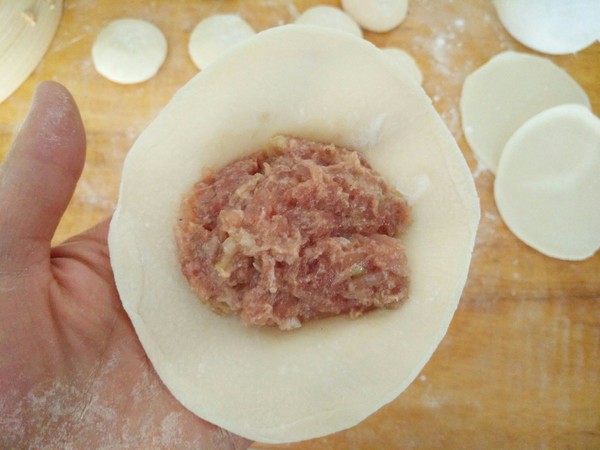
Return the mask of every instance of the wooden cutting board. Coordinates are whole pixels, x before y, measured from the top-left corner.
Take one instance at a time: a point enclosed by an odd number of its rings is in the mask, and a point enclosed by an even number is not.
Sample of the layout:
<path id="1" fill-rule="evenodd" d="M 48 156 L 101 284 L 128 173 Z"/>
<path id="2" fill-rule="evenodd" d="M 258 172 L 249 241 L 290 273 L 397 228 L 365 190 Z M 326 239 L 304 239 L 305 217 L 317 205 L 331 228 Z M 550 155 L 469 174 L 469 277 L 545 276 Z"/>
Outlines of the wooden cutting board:
<path id="1" fill-rule="evenodd" d="M 520 243 L 504 226 L 492 201 L 493 175 L 479 168 L 461 133 L 458 100 L 464 77 L 499 52 L 509 50 L 532 52 L 514 41 L 502 27 L 489 1 L 411 1 L 408 17 L 398 29 L 384 34 L 366 33 L 366 38 L 379 46 L 397 46 L 413 54 L 424 74 L 424 88 L 459 144 L 473 172 L 481 200 L 482 218 L 469 278 L 462 300 L 446 338 L 417 379 L 401 396 L 357 426 L 338 434 L 311 441 L 276 447 L 294 449 L 504 448 L 600 448 L 600 253 L 584 262 L 567 262 L 550 259 Z M 293 21 L 297 13 L 320 3 L 339 6 L 339 2 L 303 0 L 197 1 L 190 0 L 141 2 L 114 0 L 66 0 L 62 22 L 50 49 L 32 76 L 0 107 L 0 159 L 6 153 L 26 113 L 36 82 L 51 78 L 68 86 L 79 104 L 88 135 L 86 167 L 74 197 L 56 235 L 55 242 L 83 230 L 110 214 L 115 206 L 122 162 L 133 141 L 180 86 L 197 73 L 187 53 L 188 36 L 199 19 L 218 12 L 239 12 L 257 31 Z M 95 34 L 110 20 L 126 16 L 151 20 L 164 31 L 170 48 L 166 63 L 155 78 L 139 85 L 119 86 L 99 76 L 92 65 L 90 53 Z M 587 92 L 597 115 L 600 111 L 600 43 L 576 54 L 550 58 L 569 73 Z"/>

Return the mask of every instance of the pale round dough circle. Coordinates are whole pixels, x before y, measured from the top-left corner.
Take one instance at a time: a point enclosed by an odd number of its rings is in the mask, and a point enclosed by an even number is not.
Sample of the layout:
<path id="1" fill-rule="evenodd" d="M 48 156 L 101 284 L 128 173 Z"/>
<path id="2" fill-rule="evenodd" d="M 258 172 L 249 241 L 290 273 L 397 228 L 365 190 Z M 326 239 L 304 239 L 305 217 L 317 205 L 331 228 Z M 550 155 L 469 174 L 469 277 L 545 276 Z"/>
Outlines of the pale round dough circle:
<path id="1" fill-rule="evenodd" d="M 113 21 L 103 28 L 97 36 L 92 48 L 92 60 L 97 71 L 106 78 L 119 84 L 133 84 L 145 81 L 153 77 L 162 65 L 167 55 L 167 42 L 162 32 L 153 24 L 143 20 L 126 18 Z"/>
<path id="2" fill-rule="evenodd" d="M 335 7 L 322 5 L 310 8 L 305 11 L 296 19 L 295 23 L 298 24 L 313 25 L 325 27 L 347 32 L 360 38 L 364 37 L 362 31 L 358 24 L 347 14 L 340 9 Z"/>
<path id="3" fill-rule="evenodd" d="M 374 45 L 346 34 L 314 26 L 288 25 L 264 31 L 226 53 L 184 86 L 132 146 L 124 165 L 118 205 L 111 223 L 109 237 L 111 262 L 121 299 L 145 350 L 162 380 L 180 402 L 204 419 L 250 439 L 272 443 L 298 441 L 349 428 L 400 394 L 416 377 L 446 333 L 466 280 L 479 217 L 479 203 L 472 176 L 461 152 L 424 92 L 390 64 Z M 238 317 L 216 315 L 195 297 L 180 269 L 173 233 L 182 199 L 200 177 L 204 168 L 218 169 L 230 161 L 261 149 L 278 133 L 360 149 L 371 165 L 410 199 L 414 222 L 403 237 L 412 276 L 408 301 L 398 310 L 373 312 L 355 321 L 343 316 L 308 323 L 292 332 L 243 325 Z"/>
<path id="4" fill-rule="evenodd" d="M 408 10 L 408 0 L 342 0 L 342 7 L 357 23 L 365 29 L 376 32 L 386 32 L 391 30 L 398 26 L 405 18 Z"/>
<path id="5" fill-rule="evenodd" d="M 204 19 L 198 23 L 192 32 L 190 38 L 188 48 L 191 58 L 195 65 L 200 69 L 204 69 L 217 58 L 230 48 L 254 35 L 256 31 L 242 18 L 236 14 L 217 14 Z"/>
<path id="6" fill-rule="evenodd" d="M 391 62 L 396 65 L 412 79 L 418 84 L 421 85 L 423 80 L 423 75 L 416 62 L 412 56 L 406 52 L 398 48 L 391 47 L 387 47 L 381 49 Z"/>
<path id="7" fill-rule="evenodd" d="M 18 1 L 0 1 L 0 17 L 2 21 L 0 28 L 0 103 L 16 91 L 34 70 L 41 60 L 49 47 L 59 25 L 62 13 L 63 1 L 58 0 L 51 3 L 45 2 L 39 2 L 35 8 L 26 2 Z"/>
<path id="8" fill-rule="evenodd" d="M 494 187 L 495 200 L 503 220 L 514 234 L 525 243 L 544 254 L 556 258 L 570 260 L 581 260 L 592 256 L 600 247 L 600 120 L 591 112 L 581 105 L 561 105 L 545 111 L 533 117 L 517 130 L 508 142 L 502 154 Z"/>
<path id="9" fill-rule="evenodd" d="M 495 56 L 465 79 L 460 98 L 460 108 L 463 132 L 478 161 L 495 174 L 502 150 L 513 133 L 530 118 L 544 110 L 561 104 L 574 103 L 583 105 L 590 108 L 590 102 L 584 90 L 563 70 L 546 58 L 515 52 L 505 52 Z"/>
<path id="10" fill-rule="evenodd" d="M 494 0 L 494 4 L 501 22 L 513 37 L 525 46 L 544 53 L 553 54 L 564 54 L 573 53 L 583 49 L 600 39 L 600 2 L 596 0 Z"/>

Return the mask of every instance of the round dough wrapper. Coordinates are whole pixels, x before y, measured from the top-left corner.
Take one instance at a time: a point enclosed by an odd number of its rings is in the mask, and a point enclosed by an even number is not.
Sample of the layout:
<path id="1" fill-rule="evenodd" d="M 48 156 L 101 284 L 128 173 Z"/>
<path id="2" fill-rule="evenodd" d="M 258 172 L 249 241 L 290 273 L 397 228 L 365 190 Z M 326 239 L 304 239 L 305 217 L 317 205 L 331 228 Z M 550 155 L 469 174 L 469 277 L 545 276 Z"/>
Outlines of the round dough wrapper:
<path id="1" fill-rule="evenodd" d="M 590 107 L 589 99 L 583 89 L 563 70 L 546 58 L 515 52 L 504 52 L 494 57 L 467 77 L 464 82 L 460 99 L 460 110 L 464 135 L 479 162 L 495 174 L 502 150 L 513 133 L 531 117 L 551 107 L 563 104 L 574 103 Z"/>
<path id="2" fill-rule="evenodd" d="M 317 6 L 308 9 L 301 14 L 294 23 L 298 24 L 313 25 L 325 27 L 347 32 L 360 38 L 364 37 L 362 31 L 358 24 L 347 14 L 345 12 L 338 8 L 330 6 Z"/>
<path id="3" fill-rule="evenodd" d="M 416 62 L 412 56 L 406 52 L 400 49 L 391 47 L 381 49 L 393 64 L 395 64 L 420 86 L 423 80 L 423 75 Z"/>
<path id="4" fill-rule="evenodd" d="M 250 439 L 271 443 L 291 442 L 321 436 L 352 426 L 400 394 L 419 373 L 444 335 L 458 303 L 467 275 L 479 217 L 479 202 L 469 169 L 456 143 L 421 88 L 394 67 L 374 45 L 344 33 L 314 26 L 288 25 L 264 31 L 232 49 L 185 85 L 137 140 L 125 160 L 118 204 L 110 226 L 109 241 L 111 261 L 122 302 L 148 355 L 161 379 L 180 402 L 200 417 Z M 180 269 L 174 234 L 180 203 L 206 168 L 218 169 L 230 161 L 264 148 L 272 136 L 285 134 L 360 150 L 372 166 L 410 199 L 414 222 L 403 237 L 411 272 L 410 298 L 397 310 L 372 312 L 356 320 L 339 317 L 310 322 L 290 333 L 270 328 L 244 326 L 238 317 L 217 315 L 195 297 Z"/>
<path id="5" fill-rule="evenodd" d="M 592 256 L 600 247 L 600 120 L 591 112 L 581 105 L 561 105 L 545 111 L 532 118 L 516 131 L 507 144 L 502 154 L 495 183 L 494 194 L 499 211 L 505 223 L 518 238 L 541 253 L 556 258 L 570 260 L 581 260 Z"/>
<path id="6" fill-rule="evenodd" d="M 375 32 L 386 32 L 391 30 L 398 26 L 406 17 L 408 6 L 408 0 L 342 0 L 342 7 L 357 23 L 365 29 Z"/>
<path id="7" fill-rule="evenodd" d="M 162 65 L 167 55 L 167 42 L 162 32 L 153 24 L 144 20 L 125 18 L 110 22 L 97 36 L 92 48 L 92 60 L 97 71 L 106 78 L 114 82 L 122 84 L 133 84 L 145 81 L 153 77 Z"/>
<path id="8" fill-rule="evenodd" d="M 188 49 L 193 62 L 200 69 L 206 68 L 210 63 L 221 55 L 231 47 L 243 41 L 256 34 L 250 25 L 242 18 L 236 14 L 219 14 L 208 17 L 199 22 L 192 32 L 189 41 Z"/>
<path id="9" fill-rule="evenodd" d="M 544 53 L 553 54 L 564 54 L 573 53 L 585 48 L 600 39 L 600 3 L 596 0 L 572 0 L 568 1 L 560 0 L 494 0 L 494 4 L 501 22 L 511 35 L 525 46 Z"/>
<path id="10" fill-rule="evenodd" d="M 30 75 L 42 59 L 49 47 L 58 27 L 61 18 L 63 1 L 57 0 L 53 2 L 42 2 L 0 1 L 0 17 L 2 21 L 0 28 L 0 103 L 10 96 Z"/>

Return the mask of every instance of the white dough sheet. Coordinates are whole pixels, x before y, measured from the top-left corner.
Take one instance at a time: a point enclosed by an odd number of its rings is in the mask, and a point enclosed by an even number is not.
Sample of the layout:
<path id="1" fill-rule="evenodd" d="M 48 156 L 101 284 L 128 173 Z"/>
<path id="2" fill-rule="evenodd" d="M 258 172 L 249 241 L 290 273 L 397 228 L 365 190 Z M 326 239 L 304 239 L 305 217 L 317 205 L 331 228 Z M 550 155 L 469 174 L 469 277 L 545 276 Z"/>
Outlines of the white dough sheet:
<path id="1" fill-rule="evenodd" d="M 551 107 L 563 104 L 575 103 L 590 108 L 590 102 L 585 92 L 568 73 L 546 58 L 523 53 L 509 51 L 496 55 L 466 78 L 461 92 L 460 105 L 461 118 L 464 135 L 479 162 L 496 174 L 501 153 L 508 140 L 517 129 L 533 116 Z"/>
<path id="2" fill-rule="evenodd" d="M 18 1 L 0 1 L 0 103 L 16 91 L 35 69 L 48 49 L 57 30 L 62 14 L 63 0 L 57 0 L 52 2 L 38 2 L 37 8 L 32 8 L 32 2 Z"/>
<path id="3" fill-rule="evenodd" d="M 206 18 L 199 22 L 191 33 L 188 45 L 188 50 L 191 58 L 198 69 L 204 69 L 211 63 L 232 47 L 247 39 L 255 34 L 253 28 L 240 16 L 236 14 L 217 14 Z"/>
<path id="4" fill-rule="evenodd" d="M 378 48 L 346 33 L 312 26 L 288 25 L 261 32 L 227 52 L 183 87 L 136 141 L 124 164 L 119 202 L 110 227 L 109 242 L 111 260 L 119 293 L 143 346 L 163 382 L 183 405 L 204 419 L 247 438 L 268 443 L 292 442 L 325 435 L 353 426 L 399 395 L 419 373 L 447 331 L 466 281 L 479 218 L 479 202 L 471 174 L 459 148 L 423 90 L 386 59 Z M 218 169 L 233 160 L 264 148 L 272 136 L 284 134 L 330 143 L 361 151 L 373 168 L 410 199 L 414 221 L 403 238 L 411 274 L 409 298 L 398 310 L 376 311 L 357 319 L 338 317 L 309 322 L 293 332 L 244 325 L 238 317 L 217 315 L 195 297 L 180 269 L 174 234 L 180 203 L 206 168 Z"/>
<path id="5" fill-rule="evenodd" d="M 409 4 L 408 0 L 342 0 L 342 7 L 360 26 L 367 30 L 375 32 L 387 32 L 397 27 L 405 18 L 407 14 Z"/>
<path id="6" fill-rule="evenodd" d="M 133 84 L 142 82 L 152 78 L 163 64 L 167 54 L 167 41 L 160 29 L 153 24 L 143 20 L 127 18 L 112 21 L 102 29 L 96 38 L 92 48 L 92 60 L 97 71 L 106 78 L 114 82 L 122 84 Z"/>
<path id="7" fill-rule="evenodd" d="M 363 38 L 363 33 L 359 25 L 346 13 L 340 9 L 335 7 L 322 5 L 310 8 L 305 11 L 296 19 L 295 24 L 313 25 L 325 27 L 347 32 L 359 38 Z"/>
<path id="8" fill-rule="evenodd" d="M 391 47 L 387 47 L 381 49 L 387 57 L 411 78 L 418 84 L 421 85 L 423 81 L 423 75 L 418 65 L 413 57 L 408 53 L 402 49 Z"/>
<path id="9" fill-rule="evenodd" d="M 502 154 L 495 183 L 494 194 L 499 211 L 504 221 L 513 233 L 524 242 L 545 255 L 566 260 L 583 260 L 593 255 L 600 247 L 600 120 L 584 106 L 571 104 L 558 106 L 547 110 L 533 117 L 517 130 L 508 142 Z"/>
<path id="10" fill-rule="evenodd" d="M 513 37 L 526 46 L 537 51 L 549 54 L 567 54 L 577 52 L 600 40 L 600 0 L 494 0 L 494 4 L 501 22 Z"/>

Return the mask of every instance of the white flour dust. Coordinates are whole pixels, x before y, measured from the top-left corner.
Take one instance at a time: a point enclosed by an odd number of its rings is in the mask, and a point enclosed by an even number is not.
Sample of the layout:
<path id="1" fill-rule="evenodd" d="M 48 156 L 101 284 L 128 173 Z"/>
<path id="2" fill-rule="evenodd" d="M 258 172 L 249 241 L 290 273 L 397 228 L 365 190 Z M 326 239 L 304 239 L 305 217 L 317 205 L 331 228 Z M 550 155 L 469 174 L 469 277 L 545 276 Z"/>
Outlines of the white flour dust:
<path id="1" fill-rule="evenodd" d="M 480 47 L 476 41 L 481 41 L 481 47 L 487 47 L 487 58 L 512 47 L 512 43 L 503 27 L 488 12 L 488 4 L 474 5 L 470 8 L 461 8 L 458 2 L 440 2 L 428 0 L 414 0 L 418 6 L 411 9 L 420 15 L 414 19 L 426 30 L 413 37 L 410 46 L 411 53 L 426 63 L 425 72 L 429 74 L 430 81 L 426 77 L 424 85 L 425 89 L 432 99 L 438 111 L 456 140 L 462 137 L 458 102 L 464 79 L 482 63 L 480 55 L 473 51 L 473 47 Z"/>
<path id="2" fill-rule="evenodd" d="M 133 380 L 133 388 L 125 399 L 114 397 L 124 395 L 113 392 L 115 380 L 123 377 L 123 364 L 128 365 L 123 356 L 117 352 L 99 366 L 88 386 L 84 390 L 67 380 L 42 383 L 21 398 L 16 389 L 10 390 L 0 398 L 0 442 L 10 447 L 78 449 L 83 448 L 107 449 L 136 448 L 170 448 L 187 449 L 206 448 L 206 442 L 212 442 L 215 448 L 234 448 L 231 435 L 215 427 L 200 434 L 194 427 L 198 419 L 180 410 L 167 412 L 157 411 L 152 408 L 153 400 L 164 393 L 164 388 L 158 378 L 147 370 L 147 362 L 143 362 L 138 378 Z M 190 429 L 195 430 L 190 436 Z"/>

